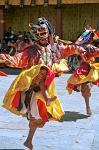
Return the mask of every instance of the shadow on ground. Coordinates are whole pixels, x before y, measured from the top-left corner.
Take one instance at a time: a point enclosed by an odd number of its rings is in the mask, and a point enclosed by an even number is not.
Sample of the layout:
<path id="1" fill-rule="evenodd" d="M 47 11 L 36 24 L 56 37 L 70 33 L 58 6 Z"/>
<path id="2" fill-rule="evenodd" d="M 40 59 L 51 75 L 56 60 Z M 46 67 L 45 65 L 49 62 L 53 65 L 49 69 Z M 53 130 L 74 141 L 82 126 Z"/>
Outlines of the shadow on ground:
<path id="1" fill-rule="evenodd" d="M 79 119 L 84 119 L 90 117 L 88 115 L 80 114 L 79 112 L 75 112 L 65 111 L 65 113 L 62 117 L 60 121 L 60 122 L 69 121 L 77 121 Z"/>
<path id="2" fill-rule="evenodd" d="M 12 68 L 8 67 L 4 66 L 6 67 L 0 67 L 0 71 L 2 71 L 9 75 L 18 75 L 22 70 L 23 69 L 17 68 Z M 1 65 L 1 64 L 0 63 L 0 65 Z"/>

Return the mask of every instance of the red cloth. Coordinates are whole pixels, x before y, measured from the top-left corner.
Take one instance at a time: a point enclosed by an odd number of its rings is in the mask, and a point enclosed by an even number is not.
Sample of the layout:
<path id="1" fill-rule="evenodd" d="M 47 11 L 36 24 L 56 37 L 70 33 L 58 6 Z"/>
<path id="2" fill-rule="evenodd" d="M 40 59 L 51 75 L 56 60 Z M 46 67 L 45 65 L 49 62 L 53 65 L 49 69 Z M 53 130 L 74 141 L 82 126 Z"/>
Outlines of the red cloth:
<path id="1" fill-rule="evenodd" d="M 18 91 L 15 96 L 13 100 L 12 105 L 15 109 L 16 108 L 19 106 L 19 103 L 21 95 L 21 91 Z"/>
<path id="2" fill-rule="evenodd" d="M 63 58 L 65 58 L 74 54 L 76 54 L 76 46 L 74 45 L 67 45 L 63 47 L 62 46 L 62 50 Z"/>
<path id="3" fill-rule="evenodd" d="M 92 82 L 93 84 L 99 86 L 99 79 L 94 82 Z"/>
<path id="4" fill-rule="evenodd" d="M 0 76 L 7 76 L 7 74 L 1 71 L 0 72 Z"/>
<path id="5" fill-rule="evenodd" d="M 51 83 L 55 76 L 54 72 L 52 70 L 48 70 L 45 82 L 45 86 L 48 87 L 49 87 Z"/>
<path id="6" fill-rule="evenodd" d="M 31 46 L 33 45 L 28 45 L 27 49 L 25 49 L 21 52 L 13 56 L 11 56 L 8 54 L 0 54 L 0 55 L 4 61 L 5 60 L 7 62 L 7 66 L 9 66 L 15 68 L 29 68 L 34 65 L 36 65 L 38 61 L 41 54 L 41 50 L 37 45 L 34 47 Z M 39 53 L 40 51 L 40 55 Z"/>
<path id="7" fill-rule="evenodd" d="M 96 32 L 96 34 L 99 38 L 99 32 Z"/>
<path id="8" fill-rule="evenodd" d="M 47 121 L 48 121 L 48 117 L 49 119 L 46 107 L 44 103 L 39 99 L 38 99 L 37 103 L 40 116 L 41 116 L 42 120 Z"/>
<path id="9" fill-rule="evenodd" d="M 99 48 L 97 48 L 96 52 L 90 53 L 86 53 L 85 55 L 87 59 L 85 60 L 89 61 L 87 60 L 91 61 L 94 61 L 95 59 L 95 58 L 99 57 Z"/>
<path id="10" fill-rule="evenodd" d="M 53 35 L 51 35 L 50 34 L 49 39 L 51 46 L 54 42 L 54 38 Z"/>
<path id="11" fill-rule="evenodd" d="M 86 75 L 87 76 L 89 72 L 88 67 L 88 65 L 86 64 L 84 64 L 82 65 L 75 70 L 74 75 L 76 77 L 78 77 L 80 75 Z"/>

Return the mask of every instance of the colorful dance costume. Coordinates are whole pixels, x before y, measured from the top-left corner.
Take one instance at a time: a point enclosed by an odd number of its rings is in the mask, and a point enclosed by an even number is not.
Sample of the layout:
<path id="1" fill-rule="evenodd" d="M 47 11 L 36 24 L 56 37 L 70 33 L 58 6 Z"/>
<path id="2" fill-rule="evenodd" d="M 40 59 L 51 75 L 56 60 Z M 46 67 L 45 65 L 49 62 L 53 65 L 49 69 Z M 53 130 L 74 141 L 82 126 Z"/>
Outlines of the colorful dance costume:
<path id="1" fill-rule="evenodd" d="M 65 113 L 64 112 L 58 99 L 58 98 L 51 102 L 50 106 L 46 106 L 46 103 L 43 96 L 41 91 L 38 87 L 30 89 L 31 84 L 33 80 L 38 74 L 40 70 L 41 67 L 43 66 L 48 69 L 48 71 L 45 82 L 46 87 L 50 97 L 52 97 L 56 95 L 55 89 L 54 86 L 54 75 L 52 71 L 47 67 L 43 65 L 38 65 L 31 67 L 31 68 L 24 71 L 19 75 L 17 77 L 12 84 L 9 89 L 5 96 L 3 103 L 3 107 L 14 113 L 18 115 L 26 116 L 27 112 L 30 111 L 30 113 L 32 117 L 34 123 L 33 124 L 38 127 L 42 127 L 45 123 L 46 122 L 52 119 L 56 120 L 60 120 L 61 116 Z M 26 108 L 29 108 L 29 111 L 28 109 Z M 25 103 L 25 108 L 24 106 Z"/>
<path id="2" fill-rule="evenodd" d="M 86 51 L 83 55 L 83 61 L 80 65 L 74 72 L 68 80 L 67 83 L 68 83 L 67 87 L 67 91 L 68 89 L 69 93 L 72 93 L 73 89 L 75 91 L 81 91 L 81 88 L 80 88 L 83 84 L 87 84 L 89 83 L 94 84 L 98 86 L 99 86 L 99 63 L 94 63 L 96 57 L 99 57 L 99 48 L 96 47 L 91 44 L 88 44 L 91 42 L 92 43 L 91 39 L 90 41 L 91 35 L 93 38 L 93 29 L 92 31 L 88 30 L 88 31 L 83 33 L 77 41 L 75 42 L 76 44 L 84 46 L 84 47 Z"/>

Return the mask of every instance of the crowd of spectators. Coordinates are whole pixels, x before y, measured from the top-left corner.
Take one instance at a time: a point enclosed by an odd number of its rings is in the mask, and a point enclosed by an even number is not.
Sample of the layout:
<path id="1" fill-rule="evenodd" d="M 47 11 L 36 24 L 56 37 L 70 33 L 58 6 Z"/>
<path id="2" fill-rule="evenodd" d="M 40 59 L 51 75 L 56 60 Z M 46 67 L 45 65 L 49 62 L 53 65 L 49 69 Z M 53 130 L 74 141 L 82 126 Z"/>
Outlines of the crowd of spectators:
<path id="1" fill-rule="evenodd" d="M 11 27 L 9 27 L 7 32 L 5 33 L 3 41 L 0 40 L 0 53 L 6 53 L 12 55 L 16 54 L 17 52 L 17 48 L 16 43 L 18 46 L 17 41 L 21 39 L 25 41 L 26 42 L 28 42 L 28 38 L 32 37 L 31 36 L 30 32 L 25 32 L 27 31 L 22 32 L 20 31 L 16 33 L 13 31 Z"/>

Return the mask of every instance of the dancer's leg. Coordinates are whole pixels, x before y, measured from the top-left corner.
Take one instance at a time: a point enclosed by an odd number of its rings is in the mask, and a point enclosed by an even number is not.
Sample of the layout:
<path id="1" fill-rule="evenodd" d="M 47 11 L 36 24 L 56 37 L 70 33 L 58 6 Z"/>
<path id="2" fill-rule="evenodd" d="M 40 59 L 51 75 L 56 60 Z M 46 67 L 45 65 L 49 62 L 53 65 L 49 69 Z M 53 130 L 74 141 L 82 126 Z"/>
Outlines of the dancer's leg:
<path id="1" fill-rule="evenodd" d="M 24 142 L 24 146 L 25 146 L 31 150 L 33 149 L 32 140 L 34 135 L 37 128 L 38 127 L 32 126 L 31 128 L 31 125 L 29 131 L 26 141 Z M 30 121 L 31 121 L 31 120 L 30 119 Z"/>
<path id="2" fill-rule="evenodd" d="M 92 114 L 90 106 L 90 100 L 89 99 L 91 95 L 90 88 L 88 85 L 84 84 L 83 83 L 81 90 L 82 95 L 84 98 L 86 106 L 86 112 L 89 116 L 90 115 Z"/>

